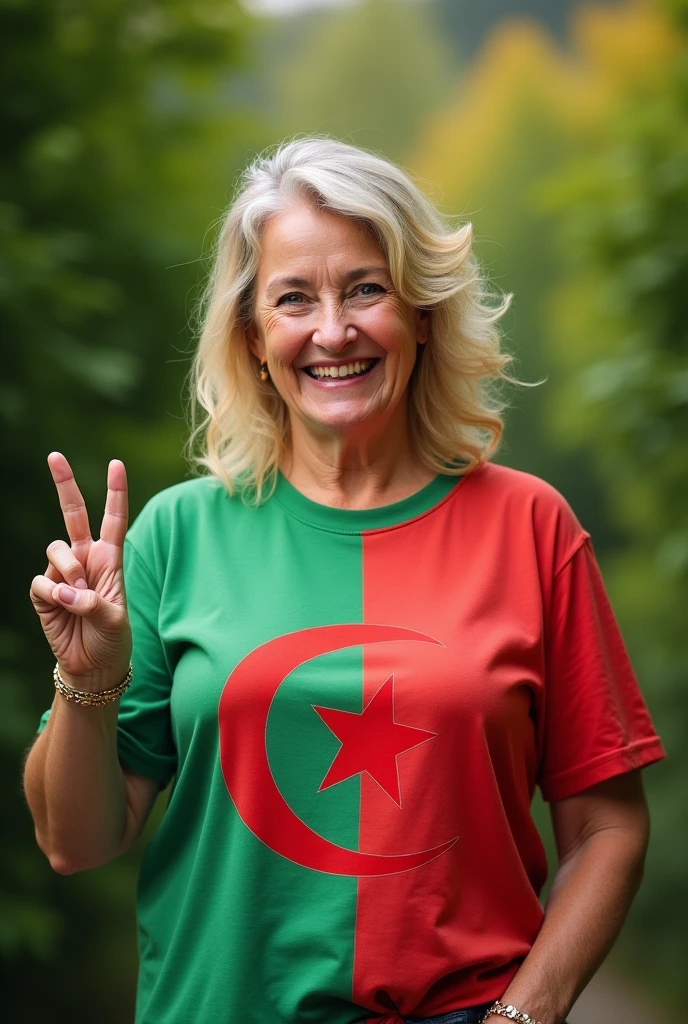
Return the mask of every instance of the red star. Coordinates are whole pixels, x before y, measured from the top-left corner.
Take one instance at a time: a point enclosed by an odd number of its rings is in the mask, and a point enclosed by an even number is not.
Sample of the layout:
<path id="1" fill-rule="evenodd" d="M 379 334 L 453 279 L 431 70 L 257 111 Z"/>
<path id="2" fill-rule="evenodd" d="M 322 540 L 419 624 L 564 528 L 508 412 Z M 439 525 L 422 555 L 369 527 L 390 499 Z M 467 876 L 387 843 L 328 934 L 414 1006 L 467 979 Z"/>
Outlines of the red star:
<path id="1" fill-rule="evenodd" d="M 432 738 L 437 734 L 425 730 L 399 724 L 394 719 L 394 678 L 392 674 L 381 686 L 361 713 L 313 706 L 316 712 L 342 744 L 318 790 L 322 790 L 365 771 L 401 808 L 397 755 Z"/>

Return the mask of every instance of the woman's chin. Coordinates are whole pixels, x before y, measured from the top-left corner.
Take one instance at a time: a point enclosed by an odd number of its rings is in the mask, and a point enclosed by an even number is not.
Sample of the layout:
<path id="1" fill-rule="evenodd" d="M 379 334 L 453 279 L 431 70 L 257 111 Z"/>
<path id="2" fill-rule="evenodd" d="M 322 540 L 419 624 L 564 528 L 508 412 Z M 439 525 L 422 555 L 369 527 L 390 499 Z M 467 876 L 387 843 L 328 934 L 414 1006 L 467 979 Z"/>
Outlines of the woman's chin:
<path id="1" fill-rule="evenodd" d="M 331 403 L 327 408 L 317 407 L 311 407 L 303 411 L 307 428 L 319 432 L 336 433 L 344 436 L 366 429 L 374 430 L 376 422 L 383 420 L 380 410 L 368 408 L 361 408 L 358 404 L 340 403 Z"/>

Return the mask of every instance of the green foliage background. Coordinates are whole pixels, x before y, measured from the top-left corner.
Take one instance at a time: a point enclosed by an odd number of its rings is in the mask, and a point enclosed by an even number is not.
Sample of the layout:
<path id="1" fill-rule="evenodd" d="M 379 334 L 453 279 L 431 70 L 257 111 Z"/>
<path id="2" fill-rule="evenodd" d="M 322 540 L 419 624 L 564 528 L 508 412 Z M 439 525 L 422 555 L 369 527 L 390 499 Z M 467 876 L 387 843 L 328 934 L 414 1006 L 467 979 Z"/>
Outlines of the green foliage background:
<path id="1" fill-rule="evenodd" d="M 662 88 L 649 96 L 620 105 L 605 144 L 542 191 L 546 205 L 563 214 L 561 236 L 571 260 L 571 273 L 552 302 L 551 340 L 567 373 L 550 416 L 559 441 L 568 447 L 587 443 L 606 484 L 614 517 L 629 540 L 607 563 L 607 578 L 636 668 L 652 704 L 656 723 L 672 756 L 647 778 L 655 828 L 645 881 L 616 955 L 660 994 L 685 1000 L 686 931 L 683 910 L 688 903 L 688 876 L 685 865 L 685 817 L 688 759 L 682 739 L 688 727 L 685 681 L 688 676 L 688 641 L 684 614 L 688 603 L 688 333 L 686 287 L 688 280 L 688 54 L 684 48 L 667 68 Z M 576 346 L 576 337 L 594 339 L 594 345 Z"/>
<path id="2" fill-rule="evenodd" d="M 8 568 L 0 636 L 0 760 L 4 773 L 0 867 L 0 992 L 11 1023 L 131 1021 L 136 963 L 134 895 L 139 854 L 162 811 L 160 800 L 146 834 L 129 855 L 94 872 L 57 877 L 37 849 L 21 789 L 21 758 L 52 695 L 50 655 L 26 595 L 31 577 L 45 568 L 45 545 L 64 532 L 44 457 L 56 448 L 70 457 L 97 529 L 109 457 L 128 463 L 134 514 L 151 494 L 185 475 L 182 389 L 193 343 L 192 313 L 216 224 L 239 171 L 255 152 L 291 133 L 322 130 L 380 151 L 406 165 L 446 211 L 474 221 L 477 247 L 495 286 L 516 295 L 504 326 L 521 377 L 545 384 L 515 392 L 501 459 L 546 477 L 564 492 L 593 536 L 644 691 L 672 757 L 646 774 L 655 824 L 646 880 L 613 958 L 666 1007 L 685 999 L 688 944 L 682 914 L 688 895 L 682 843 L 686 834 L 685 683 L 688 655 L 683 609 L 688 605 L 688 350 L 686 292 L 688 253 L 688 9 L 685 0 L 609 5 L 579 19 L 577 3 L 366 0 L 341 9 L 289 18 L 249 18 L 234 0 L 0 0 L 0 76 L 4 151 L 0 171 L 1 464 L 7 493 L 0 509 Z"/>

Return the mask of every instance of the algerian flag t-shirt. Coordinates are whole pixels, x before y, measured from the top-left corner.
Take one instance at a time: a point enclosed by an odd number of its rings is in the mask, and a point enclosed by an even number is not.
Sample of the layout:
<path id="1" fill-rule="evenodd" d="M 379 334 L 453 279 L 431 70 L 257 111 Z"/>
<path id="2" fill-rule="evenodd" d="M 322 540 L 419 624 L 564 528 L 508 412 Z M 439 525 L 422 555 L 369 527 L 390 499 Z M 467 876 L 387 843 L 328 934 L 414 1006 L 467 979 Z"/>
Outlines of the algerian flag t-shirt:
<path id="1" fill-rule="evenodd" d="M 136 772 L 171 786 L 164 817 L 144 855 L 138 889 L 139 975 L 135 1024 L 196 1024 L 206 1022 L 345 1024 L 437 1015 L 500 997 L 530 949 L 544 917 L 538 896 L 546 874 L 545 855 L 529 809 L 536 784 L 548 801 L 564 798 L 663 756 L 606 596 L 589 537 L 559 493 L 537 477 L 488 463 L 463 478 L 441 476 L 406 500 L 368 511 L 341 510 L 310 501 L 280 476 L 274 496 L 258 508 L 247 507 L 213 478 L 193 479 L 153 497 L 130 529 L 125 548 L 126 586 L 134 639 L 134 680 L 119 704 L 119 759 Z"/>

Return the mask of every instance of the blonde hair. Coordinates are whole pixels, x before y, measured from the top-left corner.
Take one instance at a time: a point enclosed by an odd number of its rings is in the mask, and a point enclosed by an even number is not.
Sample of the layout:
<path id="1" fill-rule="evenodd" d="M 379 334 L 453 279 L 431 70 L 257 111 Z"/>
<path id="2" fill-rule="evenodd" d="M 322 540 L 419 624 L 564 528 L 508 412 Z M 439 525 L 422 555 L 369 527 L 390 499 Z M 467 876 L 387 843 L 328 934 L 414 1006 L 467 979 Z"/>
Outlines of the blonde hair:
<path id="1" fill-rule="evenodd" d="M 272 152 L 259 156 L 244 172 L 216 243 L 214 264 L 200 308 L 202 328 L 191 374 L 192 429 L 188 449 L 191 459 L 223 481 L 231 495 L 238 489 L 257 504 L 271 494 L 289 438 L 288 409 L 273 385 L 260 380 L 257 360 L 250 352 L 244 332 L 251 319 L 262 229 L 268 219 L 298 199 L 361 223 L 370 232 L 386 258 L 395 290 L 412 306 L 432 309 L 430 336 L 411 374 L 409 402 L 411 439 L 418 457 L 431 471 L 461 475 L 495 453 L 503 433 L 502 403 L 494 386 L 502 381 L 516 382 L 504 371 L 512 357 L 501 351 L 497 322 L 510 306 L 511 294 L 493 306 L 478 261 L 472 252 L 473 230 L 469 222 L 454 230 L 400 168 L 381 157 L 331 138 L 307 137 L 283 143 Z"/>

